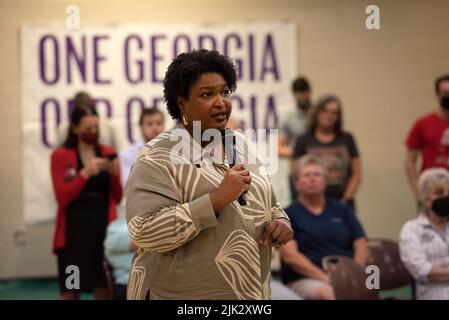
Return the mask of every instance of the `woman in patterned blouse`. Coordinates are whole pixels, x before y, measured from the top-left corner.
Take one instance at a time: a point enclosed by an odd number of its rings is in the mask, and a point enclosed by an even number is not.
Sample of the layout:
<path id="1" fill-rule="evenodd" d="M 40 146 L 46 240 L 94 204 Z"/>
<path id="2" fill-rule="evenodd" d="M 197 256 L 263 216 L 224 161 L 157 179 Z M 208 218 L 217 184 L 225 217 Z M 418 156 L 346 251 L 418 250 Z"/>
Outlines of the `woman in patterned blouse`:
<path id="1" fill-rule="evenodd" d="M 240 133 L 235 132 L 236 152 L 242 160 L 233 166 L 229 166 L 230 159 L 224 156 L 225 152 L 220 136 L 209 143 L 200 137 L 207 132 L 223 132 L 232 110 L 230 95 L 236 88 L 236 70 L 230 59 L 216 52 L 203 49 L 179 55 L 168 68 L 164 82 L 164 94 L 169 114 L 180 122 L 176 127 L 161 134 L 146 145 L 141 151 L 131 171 L 126 189 L 128 227 L 131 237 L 139 248 L 134 258 L 128 285 L 128 299 L 270 299 L 270 261 L 272 240 L 278 245 L 285 244 L 292 236 L 290 221 L 277 202 L 264 166 L 256 155 L 256 161 L 246 161 L 255 150 Z M 246 197 L 246 205 L 239 204 L 238 199 L 244 192 Z M 199 137 L 194 129 L 200 127 Z"/>

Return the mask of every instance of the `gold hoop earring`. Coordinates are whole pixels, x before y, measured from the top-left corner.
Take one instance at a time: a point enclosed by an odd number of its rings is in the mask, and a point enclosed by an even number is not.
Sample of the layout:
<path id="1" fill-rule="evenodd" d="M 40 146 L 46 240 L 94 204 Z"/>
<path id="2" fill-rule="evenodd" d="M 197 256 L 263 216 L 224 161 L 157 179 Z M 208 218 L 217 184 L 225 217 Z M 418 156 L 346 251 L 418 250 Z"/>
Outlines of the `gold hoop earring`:
<path id="1" fill-rule="evenodd" d="M 184 126 L 187 126 L 188 122 L 188 119 L 185 113 L 184 115 L 183 113 L 182 118 L 183 119 L 181 119 Z"/>

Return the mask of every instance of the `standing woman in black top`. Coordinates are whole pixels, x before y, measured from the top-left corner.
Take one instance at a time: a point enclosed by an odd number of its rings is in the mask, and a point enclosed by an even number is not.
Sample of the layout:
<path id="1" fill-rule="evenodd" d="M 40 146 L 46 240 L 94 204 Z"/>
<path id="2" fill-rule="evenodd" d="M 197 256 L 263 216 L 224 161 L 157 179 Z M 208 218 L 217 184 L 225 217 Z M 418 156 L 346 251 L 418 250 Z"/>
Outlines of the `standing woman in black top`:
<path id="1" fill-rule="evenodd" d="M 342 202 L 354 207 L 354 198 L 361 181 L 361 164 L 360 155 L 355 140 L 351 134 L 343 130 L 342 107 L 340 99 L 335 96 L 329 95 L 320 98 L 310 113 L 307 133 L 300 137 L 296 142 L 292 164 L 292 172 L 295 172 L 297 162 L 298 158 L 306 154 L 312 154 L 321 158 L 326 165 L 328 171 L 326 196 L 340 200 Z"/>

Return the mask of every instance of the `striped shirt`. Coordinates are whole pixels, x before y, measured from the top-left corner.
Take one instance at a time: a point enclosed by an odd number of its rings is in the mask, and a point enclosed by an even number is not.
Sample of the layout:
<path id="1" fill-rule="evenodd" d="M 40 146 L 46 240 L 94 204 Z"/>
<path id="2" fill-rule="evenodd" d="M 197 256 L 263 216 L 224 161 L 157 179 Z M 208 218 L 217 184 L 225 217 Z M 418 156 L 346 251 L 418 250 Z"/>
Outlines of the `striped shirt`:
<path id="1" fill-rule="evenodd" d="M 140 249 L 134 257 L 128 285 L 128 299 L 144 299 L 148 294 L 151 299 L 270 299 L 270 271 L 271 245 L 259 246 L 258 241 L 272 219 L 288 219 L 275 198 L 269 178 L 264 172 L 262 163 L 244 165 L 251 173 L 252 180 L 250 189 L 247 195 L 248 205 L 240 206 L 237 201 L 230 202 L 216 218 L 208 193 L 217 189 L 229 169 L 227 163 L 217 163 L 207 156 L 199 144 L 188 135 L 193 152 L 186 155 L 178 155 L 175 151 L 174 130 L 168 130 L 145 145 L 131 170 L 126 189 L 126 210 L 129 233 Z M 245 148 L 237 153 L 252 149 L 245 138 Z M 195 154 L 202 159 L 195 159 Z"/>
<path id="2" fill-rule="evenodd" d="M 428 276 L 433 266 L 449 266 L 449 224 L 447 224 L 444 231 L 438 230 L 431 222 L 425 214 L 421 214 L 413 220 L 406 222 L 401 231 L 399 245 L 401 259 L 408 270 L 416 281 L 416 295 L 417 299 L 434 300 L 445 299 L 449 299 L 449 282 L 429 282 Z"/>

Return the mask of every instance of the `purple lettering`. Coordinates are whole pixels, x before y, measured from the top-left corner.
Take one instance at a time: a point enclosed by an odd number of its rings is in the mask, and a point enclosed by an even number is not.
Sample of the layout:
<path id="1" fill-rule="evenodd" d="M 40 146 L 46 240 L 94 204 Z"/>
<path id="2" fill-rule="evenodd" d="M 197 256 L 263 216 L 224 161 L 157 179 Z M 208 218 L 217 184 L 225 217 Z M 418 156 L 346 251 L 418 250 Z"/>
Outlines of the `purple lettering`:
<path id="1" fill-rule="evenodd" d="M 135 40 L 138 50 L 142 49 L 143 45 L 141 38 L 137 35 L 131 35 L 126 38 L 125 43 L 124 53 L 125 65 L 125 74 L 128 81 L 132 84 L 136 84 L 143 81 L 144 77 L 144 62 L 141 60 L 135 60 L 135 64 L 137 65 L 138 75 L 134 79 L 131 75 L 130 66 L 130 46 L 131 40 Z"/>
<path id="2" fill-rule="evenodd" d="M 229 48 L 229 44 L 230 40 L 234 40 L 236 43 L 236 48 L 240 49 L 241 47 L 241 40 L 238 34 L 232 33 L 233 34 L 228 34 L 224 39 L 224 41 L 223 54 L 227 56 L 231 56 Z M 243 71 L 242 67 L 243 63 L 242 64 L 242 59 L 238 59 L 234 58 L 234 62 L 236 65 L 238 80 L 241 80 L 243 76 Z"/>
<path id="3" fill-rule="evenodd" d="M 254 35 L 250 34 L 248 38 L 248 50 L 249 68 L 249 78 L 250 80 L 254 80 L 254 59 L 255 61 L 254 54 Z"/>
<path id="4" fill-rule="evenodd" d="M 185 52 L 190 52 L 192 48 L 191 42 L 189 37 L 187 36 L 189 35 L 182 34 L 175 37 L 173 43 L 173 58 L 177 57 L 180 53 Z M 179 49 L 180 43 L 181 43 L 184 42 L 184 49 Z"/>
<path id="5" fill-rule="evenodd" d="M 85 63 L 86 55 L 86 40 L 85 36 L 81 36 L 81 55 L 76 51 L 75 46 L 72 39 L 68 36 L 66 38 L 66 56 L 67 78 L 67 82 L 68 84 L 72 82 L 72 73 L 71 69 L 72 64 L 71 61 L 75 59 L 76 66 L 83 83 L 87 82 L 86 81 L 86 67 Z"/>
<path id="6" fill-rule="evenodd" d="M 267 105 L 267 110 L 265 118 L 265 128 L 268 129 L 274 128 L 278 128 L 278 116 L 276 111 L 276 107 L 275 96 L 271 94 L 268 98 Z"/>
<path id="7" fill-rule="evenodd" d="M 139 113 L 140 114 L 145 107 L 144 101 L 141 98 L 137 97 L 131 97 L 128 102 L 126 108 L 126 128 L 128 141 L 131 143 L 135 142 L 133 135 L 133 124 L 132 119 L 133 111 L 132 113 L 133 107 L 133 106 L 135 102 L 140 106 Z"/>
<path id="8" fill-rule="evenodd" d="M 47 121 L 47 109 L 49 105 L 52 105 L 54 109 L 56 117 L 55 130 L 56 132 L 61 122 L 60 109 L 60 107 L 58 101 L 54 98 L 47 98 L 42 102 L 40 110 L 41 116 L 41 138 L 43 143 L 46 147 L 51 148 L 54 146 L 50 144 L 48 137 L 47 128 L 48 130 Z"/>
<path id="9" fill-rule="evenodd" d="M 151 43 L 151 58 L 150 56 L 151 62 L 151 68 L 152 82 L 157 83 L 162 83 L 162 79 L 157 77 L 157 61 L 162 60 L 163 56 L 162 55 L 158 55 L 156 45 L 158 40 L 164 39 L 167 37 L 164 35 L 154 35 L 153 37 L 152 35 L 150 39 Z"/>
<path id="10" fill-rule="evenodd" d="M 74 107 L 75 107 L 74 102 L 73 98 L 72 100 L 71 98 L 68 102 L 68 108 L 67 119 L 70 124 L 70 121 L 71 117 Z"/>
<path id="11" fill-rule="evenodd" d="M 264 48 L 263 52 L 262 63 L 261 80 L 265 80 L 265 74 L 268 73 L 273 73 L 274 79 L 278 81 L 279 79 L 279 72 L 276 60 L 276 55 L 273 42 L 272 35 L 268 34 L 265 40 Z"/>
<path id="12" fill-rule="evenodd" d="M 256 96 L 250 96 L 250 106 L 251 114 L 252 128 L 255 130 L 257 130 L 257 103 Z"/>
<path id="13" fill-rule="evenodd" d="M 54 85 L 58 81 L 60 76 L 59 55 L 59 48 L 57 40 L 55 36 L 50 35 L 46 35 L 42 37 L 39 43 L 39 55 L 40 77 L 43 82 L 48 85 Z M 46 71 L 48 66 L 47 65 L 47 61 L 45 57 L 46 53 L 45 49 L 46 43 L 52 45 L 53 51 L 53 67 L 54 73 L 52 79 Z"/>
<path id="14" fill-rule="evenodd" d="M 109 35 L 104 35 L 100 36 L 94 36 L 93 41 L 93 50 L 94 72 L 94 79 L 95 83 L 102 84 L 110 84 L 112 80 L 108 79 L 101 79 L 100 76 L 100 63 L 106 60 L 107 60 L 105 56 L 101 56 L 99 52 L 99 45 L 101 40 L 105 40 L 109 39 Z"/>

